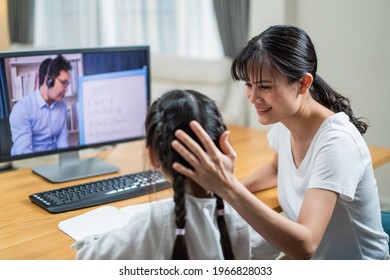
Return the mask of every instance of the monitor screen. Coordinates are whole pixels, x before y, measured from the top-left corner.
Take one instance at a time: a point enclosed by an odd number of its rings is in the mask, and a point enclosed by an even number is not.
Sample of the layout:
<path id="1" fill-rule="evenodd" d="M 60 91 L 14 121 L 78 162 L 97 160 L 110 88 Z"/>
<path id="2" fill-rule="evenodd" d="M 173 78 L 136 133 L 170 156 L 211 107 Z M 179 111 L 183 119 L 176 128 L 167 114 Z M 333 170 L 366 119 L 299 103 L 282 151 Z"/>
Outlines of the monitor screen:
<path id="1" fill-rule="evenodd" d="M 132 47 L 119 47 L 101 48 L 7 52 L 0 52 L 0 162 L 4 162 L 52 154 L 59 154 L 59 163 L 46 166 L 33 167 L 33 171 L 54 182 L 59 182 L 118 171 L 116 167 L 95 158 L 83 160 L 79 159 L 78 150 L 140 139 L 145 136 L 144 123 L 150 100 L 150 79 L 149 46 L 134 46 Z"/>

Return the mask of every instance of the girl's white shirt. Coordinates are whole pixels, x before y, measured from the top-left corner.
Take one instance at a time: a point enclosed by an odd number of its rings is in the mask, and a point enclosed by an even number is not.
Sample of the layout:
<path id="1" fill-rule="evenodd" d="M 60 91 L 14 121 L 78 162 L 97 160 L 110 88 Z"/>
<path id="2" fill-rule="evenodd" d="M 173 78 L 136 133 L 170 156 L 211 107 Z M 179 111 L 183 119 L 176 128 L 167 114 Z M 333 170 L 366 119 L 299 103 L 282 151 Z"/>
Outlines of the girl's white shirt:
<path id="1" fill-rule="evenodd" d="M 77 259 L 134 259 L 138 260 L 171 259 L 176 233 L 174 206 L 174 201 L 162 201 L 158 203 L 152 203 L 148 209 L 134 217 L 126 226 L 111 231 L 105 234 L 87 237 L 75 243 L 73 247 L 78 249 Z M 185 237 L 190 259 L 198 259 L 202 260 L 213 259 L 224 259 L 220 242 L 220 234 L 217 223 L 216 198 L 196 198 L 190 195 L 186 195 L 186 216 Z M 225 218 L 234 254 L 236 259 L 274 259 L 281 253 L 275 249 L 251 228 L 237 213 L 232 207 L 225 202 Z"/>

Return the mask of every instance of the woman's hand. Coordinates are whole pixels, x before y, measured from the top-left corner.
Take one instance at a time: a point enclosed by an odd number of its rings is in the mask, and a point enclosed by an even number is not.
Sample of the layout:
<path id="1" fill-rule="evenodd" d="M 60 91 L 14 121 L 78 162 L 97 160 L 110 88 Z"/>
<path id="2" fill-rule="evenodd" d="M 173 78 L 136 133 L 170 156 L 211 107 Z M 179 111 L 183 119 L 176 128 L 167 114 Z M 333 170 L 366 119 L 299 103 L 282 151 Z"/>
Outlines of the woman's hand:
<path id="1" fill-rule="evenodd" d="M 178 172 L 190 178 L 202 187 L 223 197 L 225 194 L 220 192 L 227 187 L 232 187 L 237 180 L 234 175 L 234 168 L 236 156 L 236 153 L 228 141 L 229 131 L 225 131 L 219 138 L 221 150 L 217 148 L 205 130 L 200 125 L 197 121 L 191 121 L 190 126 L 205 148 L 205 152 L 200 145 L 184 132 L 181 130 L 177 130 L 175 135 L 179 141 L 175 140 L 172 143 L 172 147 L 194 168 L 192 170 L 178 163 L 173 163 L 173 168 Z"/>

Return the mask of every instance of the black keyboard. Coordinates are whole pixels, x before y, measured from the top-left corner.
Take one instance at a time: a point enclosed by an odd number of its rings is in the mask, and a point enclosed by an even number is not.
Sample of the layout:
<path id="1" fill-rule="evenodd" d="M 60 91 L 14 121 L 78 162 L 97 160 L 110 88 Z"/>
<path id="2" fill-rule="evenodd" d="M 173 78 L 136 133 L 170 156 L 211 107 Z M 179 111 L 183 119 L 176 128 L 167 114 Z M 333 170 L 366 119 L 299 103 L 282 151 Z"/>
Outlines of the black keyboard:
<path id="1" fill-rule="evenodd" d="M 138 173 L 134 173 L 86 183 L 33 194 L 29 196 L 30 200 L 51 213 L 59 213 L 97 205 L 116 201 L 143 195 L 171 187 L 159 171 L 155 170 L 149 170 Z"/>

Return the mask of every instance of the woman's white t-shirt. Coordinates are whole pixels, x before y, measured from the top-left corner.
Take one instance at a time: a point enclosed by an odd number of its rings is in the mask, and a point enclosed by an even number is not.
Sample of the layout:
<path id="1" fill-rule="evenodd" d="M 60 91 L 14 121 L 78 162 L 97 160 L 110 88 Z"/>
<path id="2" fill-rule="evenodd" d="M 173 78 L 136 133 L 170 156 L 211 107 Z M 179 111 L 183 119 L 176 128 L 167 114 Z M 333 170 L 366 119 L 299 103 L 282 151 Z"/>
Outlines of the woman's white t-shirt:
<path id="1" fill-rule="evenodd" d="M 323 122 L 313 139 L 309 148 L 303 160 L 297 169 L 293 159 L 291 145 L 291 138 L 289 130 L 281 123 L 275 124 L 268 133 L 268 137 L 271 148 L 278 153 L 278 198 L 284 213 L 292 220 L 297 220 L 306 191 L 310 188 L 317 188 L 330 190 L 340 194 L 333 213 L 325 233 L 313 259 L 382 259 L 388 252 L 388 237 L 381 225 L 380 207 L 378 195 L 377 184 L 374 175 L 370 153 L 364 139 L 345 113 L 337 113 Z"/>

